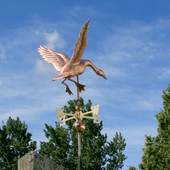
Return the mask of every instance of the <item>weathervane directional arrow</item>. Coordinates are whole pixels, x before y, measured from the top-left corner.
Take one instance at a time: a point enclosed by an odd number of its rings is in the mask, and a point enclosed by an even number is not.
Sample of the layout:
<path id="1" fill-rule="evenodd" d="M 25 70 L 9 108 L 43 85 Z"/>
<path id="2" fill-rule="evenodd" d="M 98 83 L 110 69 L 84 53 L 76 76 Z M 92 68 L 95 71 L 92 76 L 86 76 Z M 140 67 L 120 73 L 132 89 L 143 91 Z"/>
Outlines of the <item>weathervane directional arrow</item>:
<path id="1" fill-rule="evenodd" d="M 55 117 L 60 118 L 60 120 L 64 123 L 60 123 L 60 126 L 66 125 L 66 121 L 73 120 L 71 119 L 76 119 L 76 121 L 80 120 L 81 122 L 84 118 L 88 119 L 92 119 L 94 123 L 100 123 L 99 115 L 98 113 L 100 105 L 95 105 L 97 106 L 91 107 L 91 111 L 90 111 L 83 113 L 82 112 L 80 107 L 77 108 L 75 113 L 74 114 L 68 113 L 64 113 L 64 109 L 62 109 L 56 108 L 57 114 L 57 116 Z M 92 114 L 92 117 L 87 115 Z M 66 116 L 69 116 L 67 119 Z"/>

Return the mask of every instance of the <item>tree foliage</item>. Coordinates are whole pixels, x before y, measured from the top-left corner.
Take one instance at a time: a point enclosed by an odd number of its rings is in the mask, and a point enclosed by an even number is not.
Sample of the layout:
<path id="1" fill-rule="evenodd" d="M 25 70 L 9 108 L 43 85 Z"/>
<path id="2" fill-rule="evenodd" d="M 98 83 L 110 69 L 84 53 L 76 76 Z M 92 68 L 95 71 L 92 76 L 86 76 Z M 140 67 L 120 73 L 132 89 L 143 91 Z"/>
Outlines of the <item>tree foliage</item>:
<path id="1" fill-rule="evenodd" d="M 163 91 L 163 96 L 162 94 L 163 102 L 163 110 L 160 111 L 156 116 L 158 123 L 158 128 L 157 130 L 158 134 L 156 137 L 146 136 L 146 140 L 145 144 L 146 148 L 143 149 L 144 153 L 143 157 L 142 158 L 142 164 L 139 165 L 139 168 L 142 169 L 158 169 L 162 170 L 166 169 L 170 169 L 170 84 L 169 87 Z"/>
<path id="2" fill-rule="evenodd" d="M 107 156 L 106 160 L 109 162 L 106 167 L 108 168 L 106 169 L 113 169 L 117 170 L 122 168 L 123 166 L 123 161 L 127 158 L 123 153 L 122 151 L 124 150 L 126 146 L 125 139 L 124 140 L 121 134 L 116 132 L 116 134 L 112 141 L 109 142 L 105 145 Z"/>
<path id="3" fill-rule="evenodd" d="M 103 167 L 112 167 L 116 169 L 123 167 L 123 162 L 126 158 L 123 152 L 125 148 L 126 144 L 121 134 L 116 133 L 116 135 L 111 142 L 107 142 L 107 135 L 100 132 L 103 128 L 103 123 L 101 122 L 98 124 L 94 124 L 92 120 L 88 120 L 84 119 L 83 122 L 85 123 L 86 127 L 85 131 L 81 133 L 82 147 L 82 169 L 89 169 L 94 170 L 100 169 Z M 77 133 L 71 128 L 75 120 L 69 120 L 66 128 L 62 127 L 56 122 L 56 127 L 54 128 L 46 124 L 46 128 L 44 131 L 47 138 L 49 142 L 40 142 L 40 148 L 39 153 L 51 159 L 57 163 L 64 166 L 65 168 L 72 169 L 76 169 L 78 166 L 77 162 L 78 156 L 78 150 Z M 64 112 L 69 113 L 75 113 L 75 107 L 77 104 L 77 100 L 68 100 L 68 106 L 64 106 Z M 82 108 L 82 112 L 86 112 L 90 110 L 92 104 L 90 99 L 87 104 L 84 104 L 84 101 L 81 97 L 79 104 Z"/>
<path id="4" fill-rule="evenodd" d="M 17 169 L 17 163 L 18 159 L 30 151 L 35 150 L 36 148 L 36 142 L 31 140 L 31 138 L 32 134 L 27 132 L 27 126 L 24 122 L 23 124 L 17 116 L 17 119 L 16 120 L 9 117 L 9 118 L 7 121 L 6 126 L 3 121 L 2 124 L 2 126 L 0 128 L 0 169 L 11 169 L 9 170 L 15 169 L 13 170 Z"/>
<path id="5" fill-rule="evenodd" d="M 129 170 L 137 170 L 137 168 L 133 166 L 129 166 Z"/>

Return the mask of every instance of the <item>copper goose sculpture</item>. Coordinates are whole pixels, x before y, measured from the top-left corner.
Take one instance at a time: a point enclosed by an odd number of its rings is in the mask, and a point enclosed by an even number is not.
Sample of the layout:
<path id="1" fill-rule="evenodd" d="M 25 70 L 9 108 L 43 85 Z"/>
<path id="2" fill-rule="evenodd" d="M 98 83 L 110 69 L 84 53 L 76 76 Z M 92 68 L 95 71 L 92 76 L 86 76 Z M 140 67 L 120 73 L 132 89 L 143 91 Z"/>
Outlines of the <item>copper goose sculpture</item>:
<path id="1" fill-rule="evenodd" d="M 83 90 L 84 90 L 85 85 L 80 84 L 77 82 L 71 79 L 73 77 L 77 75 L 81 75 L 85 70 L 86 66 L 90 66 L 96 73 L 106 79 L 107 79 L 104 73 L 101 69 L 96 68 L 89 60 L 85 60 L 81 59 L 82 56 L 87 44 L 87 38 L 88 24 L 90 19 L 88 19 L 86 23 L 83 26 L 80 33 L 75 46 L 74 52 L 70 60 L 67 55 L 63 53 L 57 52 L 47 48 L 40 46 L 40 48 L 38 48 L 38 52 L 39 52 L 43 59 L 49 63 L 53 64 L 53 65 L 57 71 L 60 71 L 60 74 L 51 80 L 54 81 L 62 78 L 66 78 L 62 82 L 66 87 L 66 93 L 67 91 L 70 95 L 73 94 L 69 88 L 69 86 L 64 82 L 67 80 L 69 80 L 75 83 L 80 92 Z"/>

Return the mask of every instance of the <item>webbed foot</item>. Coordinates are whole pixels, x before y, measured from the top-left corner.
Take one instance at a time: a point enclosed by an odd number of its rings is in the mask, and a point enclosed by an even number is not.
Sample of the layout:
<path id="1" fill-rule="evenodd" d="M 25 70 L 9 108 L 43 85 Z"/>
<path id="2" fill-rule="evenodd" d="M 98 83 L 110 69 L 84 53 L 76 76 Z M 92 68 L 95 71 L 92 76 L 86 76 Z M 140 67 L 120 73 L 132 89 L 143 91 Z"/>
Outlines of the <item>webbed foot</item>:
<path id="1" fill-rule="evenodd" d="M 66 87 L 66 92 L 70 94 L 68 95 L 73 95 L 73 94 L 69 87 L 67 85 Z"/>
<path id="2" fill-rule="evenodd" d="M 76 85 L 79 90 L 79 92 L 84 91 L 86 90 L 84 89 L 85 87 L 86 86 L 78 83 L 76 83 Z"/>

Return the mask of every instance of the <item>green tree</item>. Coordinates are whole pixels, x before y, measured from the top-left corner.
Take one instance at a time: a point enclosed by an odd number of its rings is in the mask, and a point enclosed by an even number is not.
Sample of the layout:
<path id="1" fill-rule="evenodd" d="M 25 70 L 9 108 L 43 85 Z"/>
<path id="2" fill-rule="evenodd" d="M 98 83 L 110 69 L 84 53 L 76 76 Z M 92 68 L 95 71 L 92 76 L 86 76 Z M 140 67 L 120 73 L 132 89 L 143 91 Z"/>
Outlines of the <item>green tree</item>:
<path id="1" fill-rule="evenodd" d="M 115 169 L 119 166 L 123 167 L 123 162 L 126 158 L 122 151 L 125 149 L 125 140 L 120 134 L 116 134 L 116 136 L 113 141 L 107 142 L 107 135 L 100 132 L 103 128 L 103 123 L 101 122 L 98 124 L 94 124 L 92 120 L 83 119 L 84 124 L 85 123 L 86 127 L 85 131 L 81 133 L 82 143 L 82 169 L 88 169 L 95 170 L 100 169 L 103 167 L 109 166 L 109 164 L 113 165 L 113 162 L 119 162 L 113 166 Z M 53 160 L 57 163 L 64 166 L 65 168 L 72 169 L 76 169 L 78 166 L 77 162 L 78 156 L 78 152 L 77 133 L 71 128 L 75 120 L 71 120 L 67 122 L 67 128 L 60 127 L 57 121 L 55 128 L 46 124 L 46 129 L 44 130 L 45 134 L 49 141 L 47 142 L 40 142 L 40 148 L 39 153 Z M 77 100 L 68 100 L 68 106 L 64 106 L 64 112 L 69 113 L 75 113 L 75 106 L 77 106 Z M 81 97 L 79 104 L 82 108 L 82 112 L 86 112 L 90 110 L 92 104 L 90 99 L 87 104 L 84 104 L 84 101 Z M 112 147 L 114 149 L 114 153 L 110 148 Z M 109 160 L 108 157 L 113 157 Z"/>
<path id="2" fill-rule="evenodd" d="M 147 170 L 157 169 L 161 170 L 170 169 L 170 86 L 169 84 L 168 88 L 163 91 L 163 96 L 162 94 L 163 102 L 163 109 L 159 111 L 159 112 L 156 116 L 158 123 L 158 128 L 157 130 L 158 134 L 156 137 L 146 136 L 146 140 L 145 144 L 146 148 L 143 149 L 144 153 L 144 154 L 142 157 L 142 164 L 139 165 L 139 168 L 142 169 L 149 169 Z"/>
<path id="3" fill-rule="evenodd" d="M 27 132 L 27 126 L 24 122 L 23 124 L 17 116 L 17 119 L 16 120 L 9 117 L 9 118 L 7 121 L 6 126 L 3 121 L 2 124 L 2 126 L 0 126 L 0 169 L 15 170 L 17 169 L 17 163 L 18 159 L 30 151 L 35 150 L 36 148 L 36 142 L 31 140 L 31 138 L 32 134 Z"/>
<path id="4" fill-rule="evenodd" d="M 106 146 L 105 147 L 107 155 L 107 160 L 108 162 L 106 167 L 108 168 L 106 169 L 112 169 L 117 170 L 122 168 L 123 166 L 123 161 L 127 158 L 123 153 L 122 151 L 124 150 L 126 146 L 125 139 L 124 140 L 120 132 L 119 135 L 116 131 L 116 134 L 114 138 L 113 137 L 113 141 L 108 142 Z"/>
<path id="5" fill-rule="evenodd" d="M 58 164 L 62 165 L 65 167 L 67 167 L 68 162 L 67 157 L 68 157 L 67 155 L 69 150 L 70 142 L 71 141 L 70 138 L 68 131 L 68 129 L 64 128 L 59 126 L 59 123 L 56 122 L 56 128 L 53 128 L 53 127 L 46 124 L 45 123 L 46 130 L 44 130 L 45 134 L 45 135 L 49 141 L 50 142 L 40 142 L 40 148 L 39 153 L 42 155 L 48 157 L 46 158 L 51 158 L 52 160 Z"/>
<path id="6" fill-rule="evenodd" d="M 137 168 L 133 166 L 129 166 L 129 170 L 137 170 Z"/>

